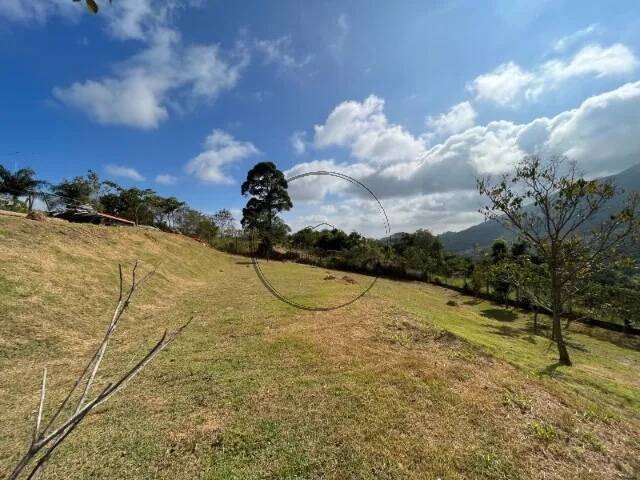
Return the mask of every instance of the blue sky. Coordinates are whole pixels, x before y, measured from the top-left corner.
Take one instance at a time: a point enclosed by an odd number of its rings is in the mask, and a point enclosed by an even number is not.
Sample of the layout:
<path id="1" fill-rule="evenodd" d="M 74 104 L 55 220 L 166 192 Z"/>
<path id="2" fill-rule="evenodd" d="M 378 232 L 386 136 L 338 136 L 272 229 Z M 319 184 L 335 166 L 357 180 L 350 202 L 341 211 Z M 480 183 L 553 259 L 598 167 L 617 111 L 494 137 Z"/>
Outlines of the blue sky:
<path id="1" fill-rule="evenodd" d="M 50 182 L 85 173 L 88 168 L 123 184 L 152 188 L 165 195 L 174 195 L 209 213 L 224 207 L 238 211 L 245 201 L 238 190 L 247 170 L 258 161 L 270 159 L 289 174 L 323 169 L 346 173 L 365 182 L 381 198 L 394 231 L 427 228 L 436 232 L 457 230 L 478 222 L 480 200 L 474 190 L 474 177 L 504 172 L 523 154 L 535 151 L 564 154 L 576 160 L 588 175 L 614 173 L 640 161 L 640 3 L 632 2 L 542 1 L 434 1 L 362 2 L 114 0 L 112 6 L 103 1 L 96 17 L 72 0 L 0 0 L 0 147 L 0 162 L 11 168 L 30 166 Z M 285 217 L 296 228 L 319 221 L 375 235 L 383 233 L 375 204 L 341 180 L 311 178 L 290 186 L 296 208 Z"/>

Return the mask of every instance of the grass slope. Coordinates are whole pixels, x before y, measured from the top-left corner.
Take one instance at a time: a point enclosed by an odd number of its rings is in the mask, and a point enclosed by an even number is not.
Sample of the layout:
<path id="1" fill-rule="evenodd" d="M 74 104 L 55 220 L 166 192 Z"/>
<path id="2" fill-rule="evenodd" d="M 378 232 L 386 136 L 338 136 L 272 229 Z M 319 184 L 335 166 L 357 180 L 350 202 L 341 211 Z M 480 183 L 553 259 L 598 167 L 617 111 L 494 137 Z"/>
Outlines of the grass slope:
<path id="1" fill-rule="evenodd" d="M 621 336 L 571 328 L 569 336 L 576 367 L 554 367 L 555 354 L 545 337 L 531 335 L 528 316 L 426 284 L 380 280 L 367 296 L 347 307 L 327 312 L 302 311 L 278 301 L 263 287 L 246 259 L 217 252 L 184 237 L 147 231 L 0 217 L 0 477 L 4 476 L 27 444 L 35 411 L 42 366 L 50 369 L 49 410 L 63 396 L 106 327 L 117 293 L 117 263 L 130 264 L 136 259 L 159 270 L 134 303 L 105 360 L 105 379 L 130 366 L 164 331 L 194 316 L 194 322 L 178 341 L 127 388 L 89 417 L 54 456 L 44 478 L 164 478 L 177 479 L 328 478 L 480 478 L 501 479 L 634 478 L 640 470 L 640 353 L 637 345 Z M 269 262 L 262 269 L 277 288 L 297 301 L 320 306 L 342 301 L 356 294 L 371 279 L 349 273 L 355 284 L 344 280 L 341 274 L 307 266 Z"/>

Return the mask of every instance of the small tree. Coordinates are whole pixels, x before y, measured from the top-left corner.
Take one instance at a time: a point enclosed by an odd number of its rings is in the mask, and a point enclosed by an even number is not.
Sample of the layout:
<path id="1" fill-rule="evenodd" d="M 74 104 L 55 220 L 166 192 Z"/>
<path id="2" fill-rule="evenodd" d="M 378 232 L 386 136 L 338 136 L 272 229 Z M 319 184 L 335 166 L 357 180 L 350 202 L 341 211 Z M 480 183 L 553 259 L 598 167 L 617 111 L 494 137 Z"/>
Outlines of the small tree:
<path id="1" fill-rule="evenodd" d="M 243 196 L 251 195 L 243 211 L 242 226 L 247 229 L 254 230 L 260 235 L 260 252 L 268 255 L 272 250 L 276 234 L 280 233 L 281 227 L 276 220 L 278 212 L 290 210 L 293 206 L 287 191 L 288 185 L 283 173 L 271 162 L 262 162 L 257 164 L 248 172 L 246 181 L 241 185 L 241 192 Z"/>
<path id="2" fill-rule="evenodd" d="M 212 216 L 212 219 L 218 228 L 220 233 L 225 236 L 229 236 L 233 233 L 234 227 L 233 225 L 235 220 L 232 213 L 226 209 L 221 209 Z"/>
<path id="3" fill-rule="evenodd" d="M 14 203 L 18 203 L 19 197 L 26 197 L 28 211 L 32 210 L 37 188 L 46 183 L 35 178 L 35 171 L 30 168 L 23 168 L 12 173 L 0 164 L 0 194 L 4 194 L 8 195 L 12 198 Z"/>
<path id="4" fill-rule="evenodd" d="M 527 241 L 546 265 L 549 278 L 549 309 L 553 316 L 552 333 L 559 352 L 559 362 L 564 365 L 572 365 L 562 333 L 561 318 L 565 302 L 578 291 L 582 283 L 579 279 L 587 277 L 600 267 L 620 255 L 620 247 L 636 236 L 640 228 L 637 196 L 630 197 L 623 208 L 606 220 L 597 223 L 597 214 L 607 202 L 620 193 L 612 183 L 595 180 L 586 180 L 578 173 L 575 162 L 566 162 L 563 157 L 542 158 L 538 156 L 526 156 L 518 163 L 513 174 L 504 175 L 499 182 L 492 184 L 488 178 L 478 180 L 479 191 L 488 197 L 490 204 L 482 210 L 487 218 L 497 221 Z M 596 228 L 588 231 L 595 222 Z"/>

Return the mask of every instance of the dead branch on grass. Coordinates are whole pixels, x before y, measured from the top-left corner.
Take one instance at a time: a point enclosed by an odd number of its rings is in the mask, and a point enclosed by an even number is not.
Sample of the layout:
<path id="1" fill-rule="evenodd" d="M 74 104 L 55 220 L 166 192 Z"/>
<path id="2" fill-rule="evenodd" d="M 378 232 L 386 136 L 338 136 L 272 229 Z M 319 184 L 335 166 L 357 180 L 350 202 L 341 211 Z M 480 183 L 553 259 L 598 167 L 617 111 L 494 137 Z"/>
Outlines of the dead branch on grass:
<path id="1" fill-rule="evenodd" d="M 170 345 L 191 321 L 189 321 L 176 330 L 170 333 L 165 332 L 159 340 L 136 365 L 115 381 L 106 385 L 96 396 L 91 399 L 91 391 L 109 343 L 123 315 L 129 306 L 136 292 L 156 271 L 151 271 L 140 279 L 136 277 L 138 262 L 133 266 L 131 285 L 125 293 L 122 268 L 119 264 L 119 298 L 110 322 L 100 344 L 65 398 L 55 411 L 44 428 L 42 428 L 43 413 L 46 395 L 47 369 L 44 369 L 40 392 L 40 397 L 33 435 L 30 446 L 8 478 L 8 480 L 16 480 L 33 465 L 26 479 L 33 479 L 43 469 L 53 452 L 78 425 L 88 413 L 120 390 L 163 350 Z M 81 390 L 79 398 L 72 413 L 64 420 L 56 422 L 75 394 Z"/>

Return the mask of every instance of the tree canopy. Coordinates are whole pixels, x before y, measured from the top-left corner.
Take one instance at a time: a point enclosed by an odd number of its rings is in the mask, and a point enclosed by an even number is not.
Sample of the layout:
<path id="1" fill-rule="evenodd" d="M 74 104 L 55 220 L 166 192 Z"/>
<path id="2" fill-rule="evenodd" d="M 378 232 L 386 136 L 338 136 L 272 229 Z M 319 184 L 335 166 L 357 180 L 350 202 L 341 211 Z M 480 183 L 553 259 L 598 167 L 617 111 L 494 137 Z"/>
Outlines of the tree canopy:
<path id="1" fill-rule="evenodd" d="M 246 179 L 241 186 L 242 195 L 251 197 L 244 208 L 241 223 L 244 228 L 256 231 L 260 238 L 260 248 L 263 253 L 267 253 L 271 251 L 277 235 L 282 229 L 281 220 L 276 215 L 281 212 L 289 210 L 294 207 L 287 191 L 288 185 L 283 173 L 271 162 L 260 162 L 249 171 Z"/>
<path id="2" fill-rule="evenodd" d="M 616 261 L 622 253 L 620 247 L 637 236 L 640 229 L 640 202 L 637 195 L 629 197 L 625 206 L 590 232 L 584 232 L 582 227 L 586 224 L 613 198 L 622 193 L 611 182 L 596 180 L 587 180 L 577 171 L 576 164 L 561 157 L 544 158 L 537 156 L 526 156 L 517 164 L 514 174 L 506 174 L 496 184 L 487 178 L 478 181 L 479 192 L 488 198 L 489 204 L 483 211 L 488 219 L 496 220 L 528 242 L 545 264 L 549 282 L 548 299 L 538 298 L 537 302 L 549 310 L 553 317 L 553 337 L 557 344 L 560 364 L 572 365 L 563 337 L 560 319 L 569 300 L 578 295 L 595 273 Z M 536 296 L 530 291 L 531 298 Z"/>

